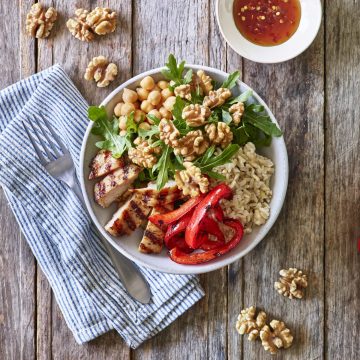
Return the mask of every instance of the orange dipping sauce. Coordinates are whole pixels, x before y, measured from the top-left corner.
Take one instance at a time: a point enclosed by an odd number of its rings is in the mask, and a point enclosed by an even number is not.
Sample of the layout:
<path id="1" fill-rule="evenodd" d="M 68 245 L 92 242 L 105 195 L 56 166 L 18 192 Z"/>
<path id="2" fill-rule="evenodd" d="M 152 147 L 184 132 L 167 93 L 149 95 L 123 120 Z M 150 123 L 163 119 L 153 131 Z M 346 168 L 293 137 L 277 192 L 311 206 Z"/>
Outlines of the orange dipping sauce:
<path id="1" fill-rule="evenodd" d="M 295 33 L 299 25 L 301 16 L 301 6 L 299 0 L 234 0 L 233 11 L 233 15 L 236 26 L 242 35 L 248 40 L 253 43 L 264 46 L 274 46 L 285 42 Z"/>

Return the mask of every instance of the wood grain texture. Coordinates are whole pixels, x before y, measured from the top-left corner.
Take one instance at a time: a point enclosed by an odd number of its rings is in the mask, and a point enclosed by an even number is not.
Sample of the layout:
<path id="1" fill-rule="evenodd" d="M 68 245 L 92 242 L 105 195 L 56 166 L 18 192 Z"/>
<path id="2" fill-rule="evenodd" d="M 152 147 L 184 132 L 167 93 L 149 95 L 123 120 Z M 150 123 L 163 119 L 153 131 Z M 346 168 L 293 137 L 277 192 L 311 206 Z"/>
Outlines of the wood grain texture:
<path id="1" fill-rule="evenodd" d="M 35 315 L 35 304 L 36 300 L 35 287 L 36 264 L 31 252 L 22 235 L 14 217 L 8 205 L 4 193 L 0 190 L 0 303 L 0 357 L 6 359 L 35 359 L 35 336 L 36 332 Z M 23 78 L 32 74 L 35 70 L 34 46 L 23 35 L 21 28 L 27 6 L 20 1 L 0 2 L 0 14 L 6 14 L 12 21 L 0 21 L 1 34 L 5 34 L 5 39 L 1 43 L 0 61 L 1 65 L 0 72 L 0 85 L 1 89 Z M 22 53 L 18 52 L 21 45 L 28 49 Z"/>
<path id="2" fill-rule="evenodd" d="M 325 307 L 326 311 L 325 324 L 325 355 L 327 359 L 360 359 L 360 255 L 356 250 L 357 240 L 360 236 L 360 158 L 359 154 L 360 144 L 360 111 L 358 100 L 360 93 L 360 37 L 358 25 L 354 27 L 354 22 L 358 23 L 360 12 L 359 3 L 354 1 L 338 1 L 327 1 L 326 34 L 326 141 L 326 213 L 325 290 Z"/>
<path id="3" fill-rule="evenodd" d="M 244 60 L 227 46 L 219 33 L 215 17 L 215 0 L 168 0 L 157 2 L 150 0 L 97 1 L 93 0 L 43 0 L 43 5 L 58 8 L 59 18 L 49 39 L 36 41 L 26 36 L 24 28 L 25 16 L 33 1 L 18 0 L 11 2 L 0 1 L 0 13 L 6 13 L 11 21 L 0 23 L 6 41 L 1 40 L 0 88 L 57 63 L 61 64 L 89 103 L 97 104 L 114 88 L 133 75 L 164 64 L 169 52 L 192 63 L 208 65 L 228 71 L 241 70 L 243 80 L 262 96 L 274 113 L 284 131 L 289 154 L 290 176 L 288 195 L 280 217 L 271 232 L 257 248 L 244 258 L 224 269 L 200 277 L 207 296 L 161 333 L 132 352 L 114 331 L 82 346 L 77 345 L 62 316 L 45 277 L 36 265 L 2 193 L 0 201 L 0 359 L 145 359 L 267 359 L 271 356 L 264 352 L 260 342 L 252 343 L 237 334 L 235 324 L 238 313 L 245 306 L 255 305 L 267 312 L 270 317 L 284 320 L 294 333 L 294 344 L 289 350 L 280 352 L 276 359 L 360 359 L 359 270 L 360 258 L 356 251 L 356 238 L 360 236 L 360 159 L 357 153 L 360 145 L 359 105 L 360 37 L 356 26 L 360 11 L 357 1 L 336 0 L 326 3 L 325 23 L 313 45 L 297 59 L 278 65 L 263 65 Z M 64 24 L 79 6 L 88 9 L 103 5 L 116 10 L 120 16 L 116 32 L 87 44 L 72 37 Z M 304 301 L 289 300 L 278 295 L 272 286 L 281 267 L 297 266 L 309 274 L 309 285 Z M 119 75 L 109 88 L 101 89 L 83 79 L 84 70 L 91 58 L 100 55 L 105 55 L 119 66 Z"/>

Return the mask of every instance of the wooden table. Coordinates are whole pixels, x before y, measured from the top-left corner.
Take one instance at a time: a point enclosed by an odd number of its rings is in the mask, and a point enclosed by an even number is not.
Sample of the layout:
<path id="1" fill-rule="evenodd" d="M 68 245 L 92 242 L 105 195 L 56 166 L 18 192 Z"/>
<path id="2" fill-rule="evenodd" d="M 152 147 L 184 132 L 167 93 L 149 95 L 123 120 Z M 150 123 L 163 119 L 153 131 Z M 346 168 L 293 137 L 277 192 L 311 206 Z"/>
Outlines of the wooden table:
<path id="1" fill-rule="evenodd" d="M 32 255 L 6 202 L 4 195 L 0 192 L 0 359 L 7 359 L 213 359 L 270 359 L 259 342 L 253 343 L 238 335 L 235 329 L 236 316 L 244 306 L 257 305 L 273 317 L 285 320 L 296 338 L 291 349 L 279 352 L 278 359 L 360 359 L 360 255 L 356 250 L 356 238 L 360 236 L 360 76 L 360 4 L 352 0 L 331 0 L 324 4 L 324 20 L 316 40 L 306 52 L 294 60 L 279 65 L 261 65 L 241 58 L 226 45 L 219 32 L 215 17 L 215 0 L 67 1 L 42 1 L 46 5 L 54 5 L 61 15 L 49 39 L 36 41 L 25 35 L 25 17 L 33 1 L 0 1 L 1 22 L 0 83 L 1 88 L 59 62 L 66 70 L 89 103 L 97 104 L 113 89 L 134 74 L 162 65 L 170 52 L 192 63 L 212 66 L 227 71 L 242 70 L 242 80 L 255 89 L 267 102 L 284 130 L 289 157 L 290 178 L 287 196 L 281 216 L 266 239 L 250 254 L 227 268 L 200 277 L 207 296 L 160 334 L 132 352 L 114 331 L 82 346 L 76 344 L 62 317 L 48 283 Z M 89 44 L 82 43 L 71 36 L 64 24 L 77 7 L 92 8 L 102 3 L 117 11 L 120 19 L 116 33 Z M 293 266 L 303 269 L 310 277 L 305 299 L 299 301 L 284 299 L 272 288 L 279 269 Z M 83 80 L 83 74 L 89 59 L 100 54 L 106 55 L 119 66 L 119 76 L 109 88 L 99 89 Z"/>

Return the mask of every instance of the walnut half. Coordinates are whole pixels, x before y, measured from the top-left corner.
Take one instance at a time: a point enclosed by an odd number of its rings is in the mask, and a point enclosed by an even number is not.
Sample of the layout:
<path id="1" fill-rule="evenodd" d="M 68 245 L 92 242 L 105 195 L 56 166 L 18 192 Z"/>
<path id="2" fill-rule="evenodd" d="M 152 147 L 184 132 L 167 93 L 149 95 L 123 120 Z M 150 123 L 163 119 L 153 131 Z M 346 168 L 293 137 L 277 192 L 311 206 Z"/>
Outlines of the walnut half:
<path id="1" fill-rule="evenodd" d="M 92 59 L 88 65 L 85 73 L 84 78 L 89 81 L 94 79 L 98 87 L 104 87 L 108 86 L 110 82 L 114 80 L 118 72 L 117 67 L 114 63 L 110 63 L 104 56 L 99 56 Z"/>
<path id="2" fill-rule="evenodd" d="M 210 109 L 204 106 L 197 104 L 191 104 L 183 108 L 182 115 L 182 116 L 190 127 L 197 127 L 201 126 L 205 124 L 206 120 L 211 114 L 211 113 Z"/>
<path id="3" fill-rule="evenodd" d="M 270 327 L 267 325 L 264 326 L 260 332 L 260 339 L 262 340 L 262 344 L 265 350 L 270 352 L 272 354 L 277 354 L 278 349 L 282 348 L 286 349 L 290 347 L 293 341 L 293 337 L 290 331 L 286 326 L 284 322 L 276 320 L 272 320 L 270 323 Z"/>
<path id="4" fill-rule="evenodd" d="M 44 38 L 48 37 L 53 26 L 57 18 L 57 12 L 54 7 L 49 7 L 45 12 L 45 10 L 40 3 L 36 3 L 31 6 L 31 9 L 26 18 L 26 30 L 29 35 L 33 37 L 40 38 Z"/>
<path id="5" fill-rule="evenodd" d="M 232 95 L 230 90 L 226 88 L 220 88 L 214 91 L 210 91 L 208 95 L 204 98 L 203 103 L 203 105 L 210 108 L 211 109 L 215 107 L 223 105 L 228 98 Z"/>
<path id="6" fill-rule="evenodd" d="M 152 168 L 156 164 L 158 160 L 155 155 L 159 155 L 161 151 L 161 147 L 152 147 L 150 143 L 146 140 L 142 138 L 138 137 L 134 140 L 134 144 L 137 145 L 136 148 L 131 148 L 128 153 L 129 159 L 134 163 L 142 167 L 147 168 Z"/>
<path id="7" fill-rule="evenodd" d="M 266 320 L 266 313 L 261 310 L 255 318 L 256 313 L 256 309 L 253 305 L 251 307 L 241 310 L 236 324 L 236 328 L 240 335 L 248 334 L 248 340 L 252 341 L 256 340 L 260 333 L 260 330 L 265 326 Z"/>
<path id="8" fill-rule="evenodd" d="M 222 122 L 218 122 L 217 124 L 213 123 L 205 125 L 205 131 L 207 134 L 209 139 L 212 144 L 221 146 L 223 149 L 231 143 L 233 138 L 233 134 L 230 128 L 226 123 Z"/>
<path id="9" fill-rule="evenodd" d="M 274 284 L 275 288 L 278 292 L 280 294 L 291 299 L 295 298 L 300 299 L 303 297 L 303 290 L 308 286 L 307 277 L 302 271 L 295 268 L 290 268 L 286 270 L 282 269 L 279 273 L 281 277 L 280 277 L 279 281 Z"/>
<path id="10" fill-rule="evenodd" d="M 191 195 L 189 196 L 194 197 L 202 193 L 206 193 L 209 188 L 209 182 L 208 178 L 202 175 L 201 170 L 190 162 L 184 162 L 183 164 L 186 170 L 176 171 L 174 178 L 178 187 L 178 188 L 182 190 L 184 195 Z"/>
<path id="11" fill-rule="evenodd" d="M 71 18 L 67 21 L 66 25 L 73 36 L 78 39 L 82 41 L 91 42 L 94 38 L 95 34 L 100 35 L 104 35 L 115 31 L 116 27 L 116 13 L 107 8 L 96 7 L 95 9 L 90 12 L 87 10 L 80 8 L 75 11 L 75 17 Z"/>

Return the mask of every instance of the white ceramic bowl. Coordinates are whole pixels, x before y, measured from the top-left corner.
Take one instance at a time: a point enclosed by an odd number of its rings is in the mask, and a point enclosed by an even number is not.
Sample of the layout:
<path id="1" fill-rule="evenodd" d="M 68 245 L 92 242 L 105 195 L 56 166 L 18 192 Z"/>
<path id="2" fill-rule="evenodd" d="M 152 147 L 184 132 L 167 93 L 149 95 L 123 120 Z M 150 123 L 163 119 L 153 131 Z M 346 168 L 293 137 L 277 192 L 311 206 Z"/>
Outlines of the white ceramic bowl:
<path id="1" fill-rule="evenodd" d="M 277 63 L 289 60 L 297 56 L 307 49 L 314 40 L 317 34 L 321 24 L 322 13 L 321 4 L 321 0 L 300 0 L 301 6 L 301 20 L 298 28 L 292 37 L 282 44 L 275 46 L 261 46 L 253 43 L 244 38 L 237 28 L 233 16 L 233 6 L 234 0 L 217 0 L 216 11 L 217 21 L 222 35 L 232 49 L 240 55 L 250 60 L 261 63 Z"/>
<path id="2" fill-rule="evenodd" d="M 230 252 L 210 262 L 199 265 L 181 265 L 170 260 L 165 249 L 159 254 L 150 255 L 141 253 L 137 250 L 143 232 L 141 228 L 130 236 L 117 238 L 111 236 L 104 230 L 104 226 L 116 210 L 115 205 L 107 209 L 102 208 L 94 202 L 93 193 L 95 181 L 88 180 L 90 162 L 98 150 L 95 146 L 98 137 L 90 133 L 94 123 L 90 122 L 83 140 L 80 169 L 81 185 L 87 207 L 94 223 L 107 240 L 124 255 L 138 264 L 158 271 L 171 273 L 186 274 L 205 273 L 215 270 L 232 263 L 245 255 L 261 241 L 272 227 L 279 214 L 285 198 L 288 180 L 288 161 L 286 147 L 282 137 L 273 139 L 271 146 L 263 150 L 263 154 L 272 159 L 275 165 L 275 173 L 272 179 L 272 185 L 273 197 L 270 204 L 271 210 L 270 219 L 262 226 L 258 227 L 249 235 L 244 236 L 240 244 Z M 125 87 L 135 89 L 146 75 L 151 75 L 157 81 L 163 78 L 160 71 L 161 67 L 138 75 L 124 83 L 112 92 L 102 103 L 111 117 L 115 106 L 121 100 L 122 92 Z M 197 70 L 201 69 L 206 72 L 215 80 L 221 83 L 229 75 L 219 70 L 202 66 L 188 65 L 185 67 Z M 264 106 L 272 120 L 276 123 L 274 116 L 261 98 L 255 92 L 251 100 Z M 240 83 L 232 90 L 235 96 L 249 89 L 244 83 Z"/>

